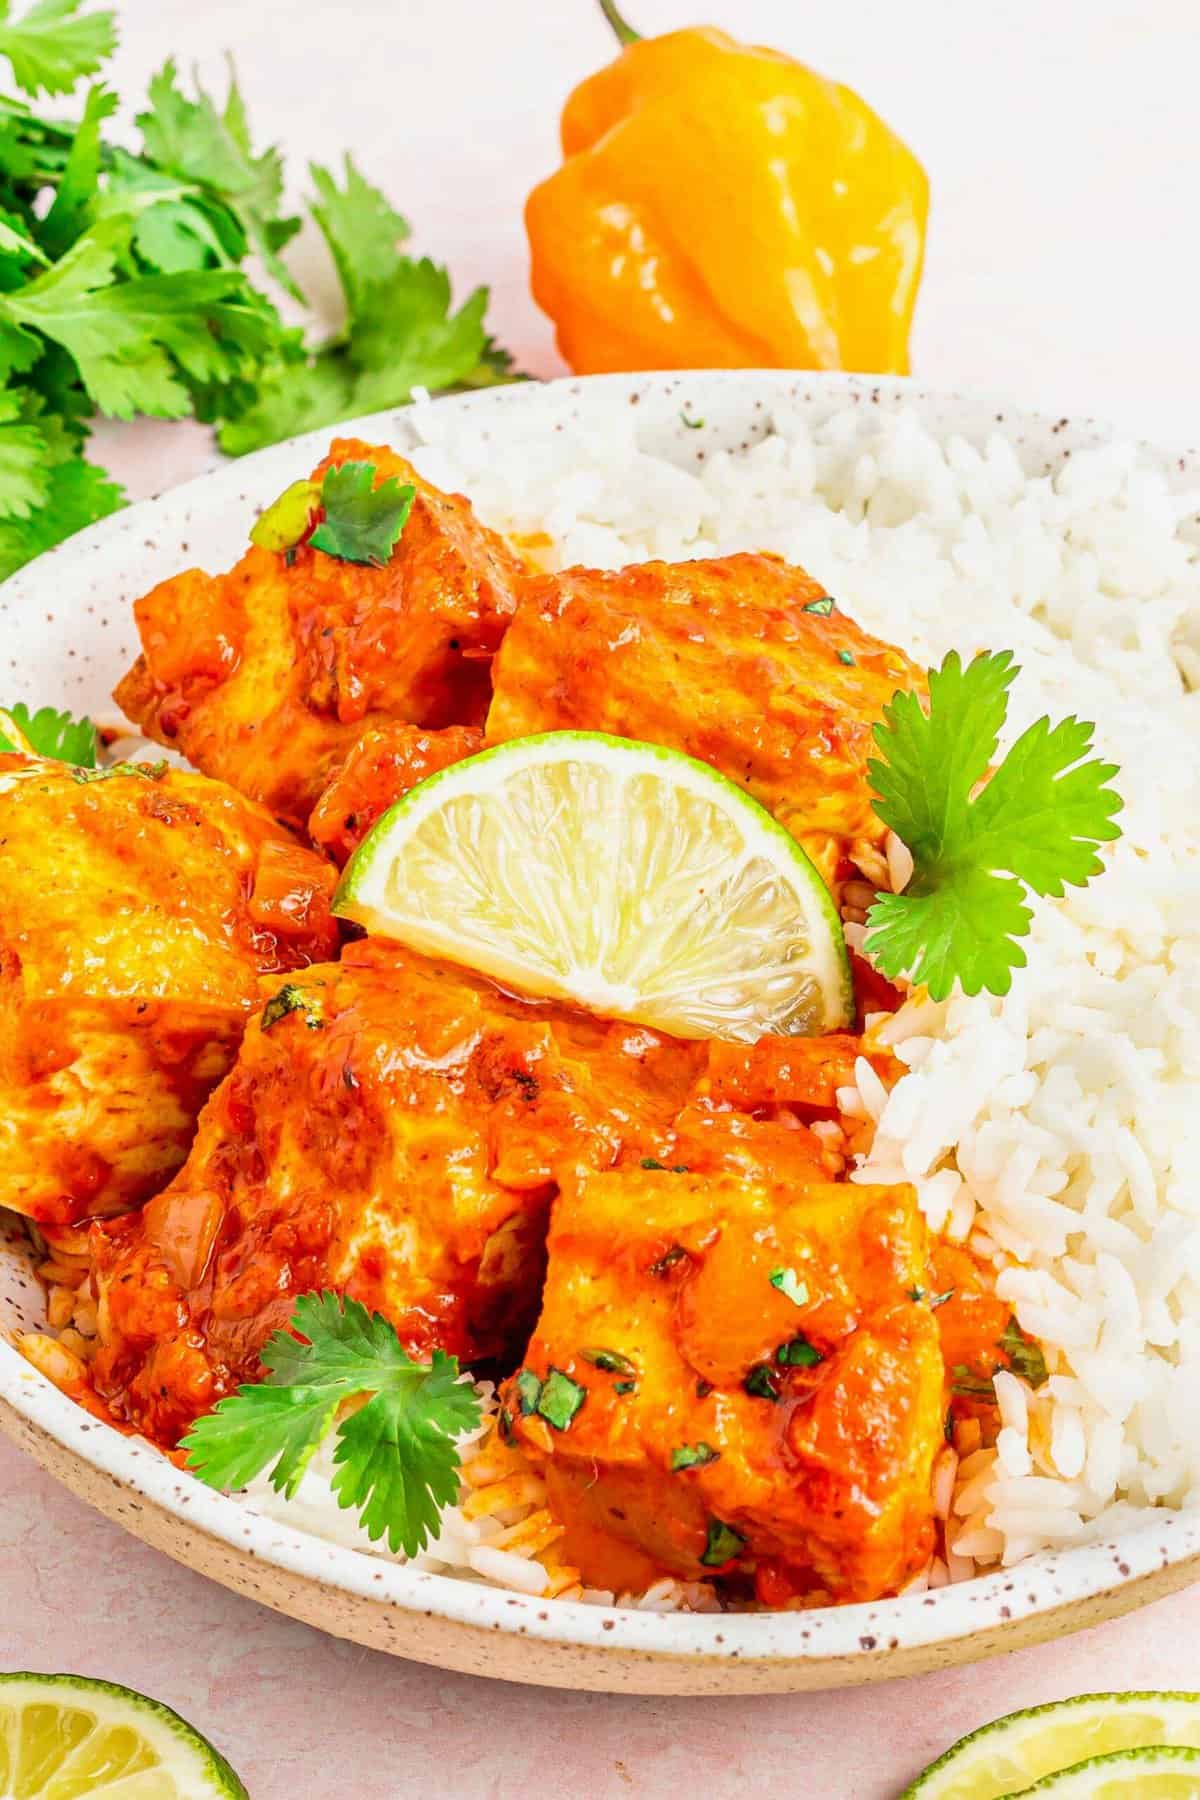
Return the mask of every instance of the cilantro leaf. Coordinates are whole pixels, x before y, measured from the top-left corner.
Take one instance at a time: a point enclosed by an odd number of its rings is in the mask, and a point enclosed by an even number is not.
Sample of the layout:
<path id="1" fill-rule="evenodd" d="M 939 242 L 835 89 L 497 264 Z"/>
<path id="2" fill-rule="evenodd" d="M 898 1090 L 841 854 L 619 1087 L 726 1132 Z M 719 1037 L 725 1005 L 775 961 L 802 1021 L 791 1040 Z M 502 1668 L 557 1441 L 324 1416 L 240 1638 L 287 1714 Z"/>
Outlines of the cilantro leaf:
<path id="1" fill-rule="evenodd" d="M 291 1499 L 312 1457 L 333 1426 L 343 1395 L 326 1387 L 242 1385 L 235 1394 L 219 1402 L 213 1412 L 199 1419 L 180 1444 L 188 1453 L 188 1468 L 208 1485 L 228 1490 L 243 1488 L 269 1464 L 273 1464 L 271 1485 Z"/>
<path id="2" fill-rule="evenodd" d="M 771 1285 L 799 1308 L 807 1303 L 809 1296 L 807 1286 L 800 1278 L 793 1267 L 778 1267 L 771 1271 L 768 1278 Z"/>
<path id="3" fill-rule="evenodd" d="M 18 390 L 0 390 L 0 518 L 26 519 L 34 509 L 45 502 L 48 492 L 51 460 L 47 436 L 40 427 L 32 396 L 24 395 Z"/>
<path id="4" fill-rule="evenodd" d="M 395 476 L 375 485 L 376 467 L 370 463 L 348 462 L 328 469 L 322 484 L 321 501 L 325 516 L 309 539 L 313 547 L 342 560 L 381 566 L 387 562 L 409 516 L 416 491 L 411 484 L 401 485 Z"/>
<path id="5" fill-rule="evenodd" d="M 88 222 L 89 210 L 98 196 L 102 163 L 101 126 L 117 109 L 117 95 L 100 85 L 94 85 L 88 92 L 83 112 L 57 185 L 54 199 L 40 231 L 41 243 L 53 258 L 62 255 L 82 232 Z"/>
<path id="6" fill-rule="evenodd" d="M 33 753 L 87 768 L 95 768 L 97 753 L 97 732 L 92 720 L 85 717 L 77 719 L 68 713 L 46 706 L 31 714 L 25 703 L 19 702 L 0 711 L 0 751 L 18 750 L 24 748 L 7 733 L 5 728 L 8 720 Z"/>
<path id="7" fill-rule="evenodd" d="M 51 468 L 45 502 L 28 520 L 0 519 L 0 581 L 28 561 L 97 520 L 117 510 L 123 503 L 122 490 L 98 467 L 75 453 Z"/>
<path id="8" fill-rule="evenodd" d="M 567 1431 L 587 1398 L 587 1389 L 552 1364 L 542 1385 L 536 1408 L 538 1415 L 559 1431 Z"/>
<path id="9" fill-rule="evenodd" d="M 1098 846 L 1121 835 L 1113 819 L 1123 802 L 1108 784 L 1118 768 L 1090 757 L 1093 727 L 1071 717 L 1054 727 L 1043 717 L 1018 739 L 973 800 L 972 791 L 988 773 L 1007 712 L 1007 691 L 1018 672 L 1010 652 L 979 656 L 965 666 L 953 651 L 930 677 L 928 710 L 915 693 L 897 693 L 874 732 L 881 757 L 868 763 L 878 817 L 903 840 L 914 858 L 914 873 L 903 894 L 880 894 L 868 914 L 866 948 L 884 974 L 924 984 L 935 999 L 947 998 L 957 980 L 966 994 L 1009 991 L 1012 970 L 1026 961 L 1018 941 L 1030 928 L 1027 891 L 1060 897 L 1066 884 L 1082 886 L 1102 869 Z"/>
<path id="10" fill-rule="evenodd" d="M 434 1535 L 439 1511 L 457 1495 L 458 1435 L 479 1425 L 481 1408 L 474 1388 L 460 1379 L 458 1361 L 436 1350 L 429 1365 L 416 1364 L 404 1351 L 392 1325 L 357 1302 L 329 1291 L 298 1298 L 288 1332 L 274 1333 L 262 1350 L 266 1381 L 244 1386 L 195 1423 L 182 1442 L 189 1468 L 212 1487 L 239 1488 L 268 1466 L 275 1489 L 293 1496 L 316 1448 L 336 1428 L 334 1491 L 341 1507 L 356 1510 L 372 1542 L 386 1536 L 390 1548 L 414 1556 Z M 364 1401 L 334 1426 L 336 1414 L 349 1401 Z"/>
<path id="11" fill-rule="evenodd" d="M 1011 1316 L 997 1346 L 1007 1357 L 1014 1373 L 1023 1378 L 1036 1390 L 1050 1378 L 1044 1354 L 1039 1344 L 1022 1330 L 1015 1316 Z"/>
<path id="12" fill-rule="evenodd" d="M 181 417 L 193 407 L 186 378 L 198 384 L 233 379 L 274 350 L 278 333 L 277 315 L 236 270 L 215 270 L 118 280 L 118 261 L 130 238 L 131 221 L 109 217 L 90 228 L 52 268 L 17 292 L 0 296 L 0 326 L 6 314 L 19 331 L 36 330 L 64 348 L 75 361 L 83 385 L 100 411 L 124 419 L 139 411 L 163 417 Z"/>
<path id="13" fill-rule="evenodd" d="M 452 311 L 449 274 L 430 260 L 409 258 L 400 249 L 410 227 L 347 157 L 341 186 L 332 172 L 315 164 L 310 172 L 317 195 L 310 208 L 325 238 L 341 285 L 346 317 L 342 329 L 320 346 L 304 366 L 280 369 L 262 383 L 256 403 L 224 424 L 220 437 L 222 448 L 235 455 L 341 419 L 406 403 L 416 387 L 484 386 L 511 379 L 508 357 L 487 336 L 483 323 L 488 290 L 478 288 L 457 311 Z"/>
<path id="14" fill-rule="evenodd" d="M 85 76 L 93 74 L 115 48 L 117 39 L 114 14 L 104 11 L 78 16 L 81 0 L 38 0 L 17 20 L 10 19 L 8 0 L 0 0 L 0 54 L 9 60 L 15 82 L 26 93 L 66 94 Z"/>
<path id="15" fill-rule="evenodd" d="M 390 1548 L 415 1555 L 436 1533 L 439 1512 L 457 1498 L 459 1461 L 454 1436 L 478 1423 L 478 1402 L 473 1389 L 461 1383 L 456 1360 L 435 1349 L 430 1369 L 403 1383 L 394 1375 L 389 1389 L 375 1394 L 362 1409 L 349 1415 L 339 1429 L 333 1489 L 342 1507 L 358 1507 L 362 1525 L 373 1541 L 386 1535 Z"/>
<path id="16" fill-rule="evenodd" d="M 321 230 L 333 260 L 349 317 L 357 316 L 373 286 L 391 280 L 403 261 L 397 247 L 411 235 L 408 221 L 393 209 L 382 192 L 365 179 L 347 153 L 343 165 L 344 187 L 339 188 L 332 173 L 318 164 L 309 164 L 309 174 L 318 197 L 310 204 L 310 212 Z"/>
<path id="17" fill-rule="evenodd" d="M 720 1453 L 704 1441 L 693 1444 L 682 1444 L 672 1450 L 669 1465 L 671 1472 L 679 1472 L 694 1468 L 705 1466 L 720 1459 Z"/>
<path id="18" fill-rule="evenodd" d="M 706 1547 L 699 1560 L 706 1567 L 721 1568 L 741 1552 L 748 1541 L 725 1522 L 713 1516 L 708 1522 L 706 1536 Z"/>
<path id="19" fill-rule="evenodd" d="M 314 993 L 293 983 L 285 983 L 264 1005 L 259 1026 L 262 1032 L 268 1032 L 283 1019 L 293 1013 L 301 1013 L 308 1030 L 321 1030 L 326 1022 L 319 994 Z"/>
<path id="20" fill-rule="evenodd" d="M 162 170 L 183 178 L 226 206 L 239 223 L 249 243 L 257 250 L 274 279 L 297 299 L 303 298 L 277 253 L 300 228 L 300 219 L 280 214 L 284 181 L 281 155 L 274 146 L 255 156 L 248 130 L 244 105 L 233 71 L 223 112 L 197 82 L 195 100 L 189 100 L 178 86 L 175 62 L 169 60 L 148 85 L 148 110 L 137 116 L 147 155 Z"/>

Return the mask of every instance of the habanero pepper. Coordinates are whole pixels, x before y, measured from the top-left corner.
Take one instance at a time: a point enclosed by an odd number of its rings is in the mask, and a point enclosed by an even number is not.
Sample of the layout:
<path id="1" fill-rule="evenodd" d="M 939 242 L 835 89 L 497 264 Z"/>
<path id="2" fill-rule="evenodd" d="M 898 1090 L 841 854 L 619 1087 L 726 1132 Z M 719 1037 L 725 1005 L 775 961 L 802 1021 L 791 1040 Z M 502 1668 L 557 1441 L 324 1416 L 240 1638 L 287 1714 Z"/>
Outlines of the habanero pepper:
<path id="1" fill-rule="evenodd" d="M 626 25 L 610 0 L 600 3 L 624 47 L 616 60 L 579 85 L 567 99 L 560 126 L 564 165 L 530 194 L 526 209 L 534 298 L 554 322 L 560 353 L 578 373 L 666 368 L 781 367 L 907 373 L 908 337 L 922 265 L 928 202 L 928 180 L 918 160 L 857 95 L 776 51 L 743 45 L 716 28 L 690 28 L 643 40 Z"/>

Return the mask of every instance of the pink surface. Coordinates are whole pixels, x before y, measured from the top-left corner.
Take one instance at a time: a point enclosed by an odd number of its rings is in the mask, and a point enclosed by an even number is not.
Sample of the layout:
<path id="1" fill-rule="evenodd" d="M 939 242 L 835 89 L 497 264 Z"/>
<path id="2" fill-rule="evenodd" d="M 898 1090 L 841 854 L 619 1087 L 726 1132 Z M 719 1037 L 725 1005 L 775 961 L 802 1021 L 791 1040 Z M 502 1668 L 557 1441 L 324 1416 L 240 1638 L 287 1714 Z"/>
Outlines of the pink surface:
<path id="1" fill-rule="evenodd" d="M 13 1447 L 0 1441 L 0 1667 L 66 1669 L 125 1682 L 171 1703 L 215 1740 L 241 1774 L 255 1800 L 399 1800 L 410 1795 L 495 1800 L 510 1796 L 669 1796 L 701 1790 L 706 1800 L 754 1794 L 801 1800 L 886 1800 L 953 1739 L 1007 1710 L 1085 1691 L 1134 1685 L 1200 1688 L 1200 1587 L 1115 1624 L 1051 1645 L 946 1674 L 853 1692 L 721 1702 L 624 1698 L 517 1688 L 404 1663 L 319 1634 L 228 1593 L 137 1542 L 66 1494 Z"/>

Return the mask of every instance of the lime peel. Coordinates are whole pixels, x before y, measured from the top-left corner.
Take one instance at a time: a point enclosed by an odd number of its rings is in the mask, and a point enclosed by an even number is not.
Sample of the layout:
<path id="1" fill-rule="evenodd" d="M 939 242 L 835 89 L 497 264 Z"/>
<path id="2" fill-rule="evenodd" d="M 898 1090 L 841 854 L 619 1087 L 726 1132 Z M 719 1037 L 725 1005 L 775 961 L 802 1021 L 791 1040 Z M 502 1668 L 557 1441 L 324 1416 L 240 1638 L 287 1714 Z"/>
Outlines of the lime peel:
<path id="1" fill-rule="evenodd" d="M 1200 1747 L 1200 1693 L 1147 1691 L 1090 1694 L 1015 1712 L 983 1727 L 958 1741 L 908 1788 L 900 1800 L 1011 1800 L 1045 1779 L 1117 1752 L 1137 1752 L 1165 1745 Z"/>
<path id="2" fill-rule="evenodd" d="M 1089 1759 L 1048 1776 L 1006 1800 L 1025 1800 L 1025 1796 L 1042 1795 L 1048 1800 L 1194 1800 L 1200 1793 L 1200 1748 L 1164 1745 L 1126 1750 Z"/>

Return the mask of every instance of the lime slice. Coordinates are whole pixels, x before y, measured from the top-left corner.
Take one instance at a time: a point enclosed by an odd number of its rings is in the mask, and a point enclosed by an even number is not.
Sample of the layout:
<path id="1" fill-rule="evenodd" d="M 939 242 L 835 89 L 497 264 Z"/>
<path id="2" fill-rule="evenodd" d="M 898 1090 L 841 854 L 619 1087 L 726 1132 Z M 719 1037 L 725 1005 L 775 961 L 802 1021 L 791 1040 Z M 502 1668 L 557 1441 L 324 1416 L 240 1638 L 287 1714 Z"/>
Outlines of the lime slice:
<path id="1" fill-rule="evenodd" d="M 1021 1800 L 1027 1795 L 1055 1796 L 1057 1800 L 1200 1800 L 1200 1749 L 1165 1745 L 1157 1748 L 1134 1749 L 1097 1757 L 1052 1774 L 1022 1792 Z"/>
<path id="2" fill-rule="evenodd" d="M 1042 1778 L 1115 1752 L 1138 1751 L 1159 1745 L 1200 1746 L 1200 1693 L 1121 1692 L 1084 1696 L 1010 1714 L 960 1740 L 904 1793 L 906 1800 L 996 1800 L 1022 1791 Z"/>
<path id="3" fill-rule="evenodd" d="M 818 1034 L 846 1025 L 852 1011 L 852 988 L 840 920 L 821 877 L 794 839 L 756 802 L 708 766 L 673 750 L 596 733 L 560 732 L 514 740 L 444 769 L 410 791 L 373 827 L 344 872 L 333 908 L 374 933 L 470 966 L 521 992 L 565 1001 L 692 1039 L 715 1036 L 752 1041 L 765 1033 Z"/>
<path id="4" fill-rule="evenodd" d="M 0 1796 L 5 1800 L 75 1800 L 79 1797 L 111 1795 L 119 1800 L 249 1800 L 246 1789 L 214 1747 L 168 1707 L 122 1686 L 69 1674 L 0 1674 Z"/>

